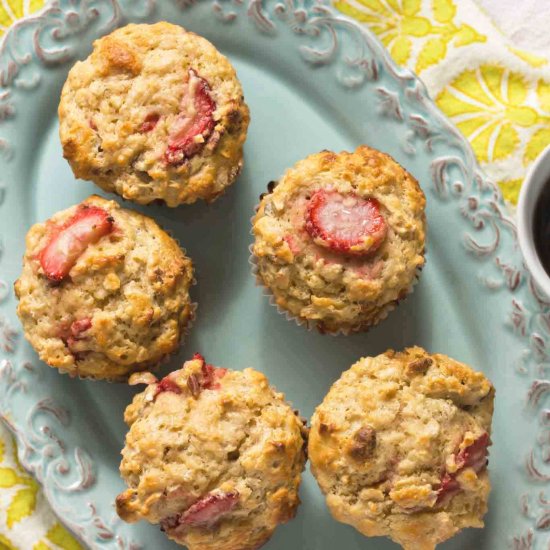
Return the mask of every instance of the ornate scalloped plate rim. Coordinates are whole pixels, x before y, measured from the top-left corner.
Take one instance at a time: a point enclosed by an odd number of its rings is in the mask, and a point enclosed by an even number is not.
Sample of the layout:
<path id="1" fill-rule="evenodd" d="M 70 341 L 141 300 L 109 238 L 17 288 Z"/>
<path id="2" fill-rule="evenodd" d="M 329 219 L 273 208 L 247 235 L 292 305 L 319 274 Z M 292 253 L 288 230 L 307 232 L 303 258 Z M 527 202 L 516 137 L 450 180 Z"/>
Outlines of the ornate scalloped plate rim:
<path id="1" fill-rule="evenodd" d="M 397 98 L 392 96 L 392 92 L 382 88 L 378 89 L 380 111 L 389 117 L 403 120 L 411 129 L 402 149 L 414 152 L 412 141 L 415 137 L 426 140 L 426 147 L 430 149 L 432 140 L 449 138 L 468 161 L 465 165 L 458 157 L 446 159 L 447 163 L 454 163 L 461 173 L 464 181 L 472 181 L 480 191 L 491 193 L 489 198 L 467 197 L 462 213 L 470 222 L 475 231 L 489 228 L 495 236 L 488 245 L 479 244 L 469 235 L 464 246 L 484 260 L 492 259 L 501 272 L 503 280 L 482 279 L 481 283 L 490 288 L 500 288 L 504 284 L 512 295 L 524 285 L 535 304 L 535 311 L 530 311 L 519 301 L 511 296 L 512 311 L 510 318 L 516 334 L 528 342 L 529 354 L 543 376 L 547 358 L 545 337 L 537 332 L 530 333 L 530 328 L 536 317 L 550 308 L 550 302 L 545 298 L 524 266 L 512 266 L 502 262 L 497 255 L 501 242 L 501 231 L 508 231 L 516 244 L 515 223 L 508 215 L 499 189 L 482 172 L 467 141 L 458 130 L 439 110 L 430 98 L 422 82 L 411 72 L 396 66 L 389 54 L 372 34 L 358 23 L 341 15 L 319 2 L 309 8 L 295 9 L 293 0 L 277 4 L 278 18 L 294 10 L 293 18 L 300 23 L 306 23 L 309 17 L 319 15 L 344 26 L 346 30 L 359 36 L 363 46 L 375 51 L 374 58 L 381 63 L 405 92 L 408 99 L 420 105 L 447 133 L 446 138 L 431 130 L 422 117 L 404 117 Z M 540 493 L 539 502 L 546 512 L 534 521 L 533 528 L 511 540 L 515 550 L 529 550 L 537 544 L 536 531 L 550 528 L 550 513 L 546 499 Z M 435 190 L 442 197 L 460 198 L 465 190 L 460 182 L 451 184 L 444 164 L 433 161 L 432 173 Z M 43 475 L 26 459 L 34 450 L 22 432 L 5 413 L 1 417 L 17 439 L 19 460 L 43 485 Z M 550 380 L 534 378 L 526 400 L 526 408 L 536 413 L 541 409 L 543 398 L 550 393 Z M 4 54 L 8 42 L 21 26 L 46 18 L 53 11 L 61 10 L 56 1 L 34 14 L 20 20 L 4 36 L 0 45 L 0 57 Z M 85 541 L 96 546 L 85 528 L 67 517 L 53 494 L 46 489 L 46 497 L 55 512 L 62 517 L 62 521 Z M 250 0 L 246 12 L 262 32 L 269 32 L 273 23 L 264 13 L 261 0 Z M 548 483 L 550 477 L 540 471 L 532 451 L 526 461 L 526 472 L 532 480 Z M 213 0 L 212 11 L 221 21 L 231 22 L 237 15 L 235 11 L 226 12 L 219 0 Z M 6 90 L 0 96 L 3 100 L 17 73 L 17 66 L 9 61 L 7 74 L 1 74 L 1 81 Z M 95 515 L 93 507 L 91 523 L 99 521 L 103 540 L 112 540 L 115 534 Z M 113 18 L 107 25 L 120 22 L 121 6 L 119 0 L 107 0 L 113 6 Z M 531 517 L 529 497 L 525 494 L 517 507 L 527 517 Z M 550 424 L 550 411 L 544 408 L 539 416 L 539 424 L 543 430 Z M 366 77 L 376 79 L 377 65 L 365 68 Z M 7 358 L 0 362 L 0 375 L 12 366 Z M 134 543 L 127 544 L 116 536 L 117 546 L 121 548 L 137 548 Z M 233 0 L 232 10 L 243 10 L 243 0 Z M 0 148 L 9 155 L 9 144 L 0 139 Z M 21 64 L 29 63 L 32 57 L 31 53 L 18 59 Z M 194 0 L 179 0 L 180 6 L 186 8 L 193 4 Z M 306 59 L 313 52 L 304 45 L 301 52 Z M 149 8 L 154 5 L 155 0 L 145 0 Z M 0 120 L 11 114 L 1 111 Z M 479 212 L 479 206 L 486 206 L 487 210 Z M 541 328 L 550 334 L 549 326 Z M 345 85 L 358 85 L 355 81 Z M 5 353 L 12 351 L 4 346 Z M 58 57 L 57 62 L 67 61 Z"/>

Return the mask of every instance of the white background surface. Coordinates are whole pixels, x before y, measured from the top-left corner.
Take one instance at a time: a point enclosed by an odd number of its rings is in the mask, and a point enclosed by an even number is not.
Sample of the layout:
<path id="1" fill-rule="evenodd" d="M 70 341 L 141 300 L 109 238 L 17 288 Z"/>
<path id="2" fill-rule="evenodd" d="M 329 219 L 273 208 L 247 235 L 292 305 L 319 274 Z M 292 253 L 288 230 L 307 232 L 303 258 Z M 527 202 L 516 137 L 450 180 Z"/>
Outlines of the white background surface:
<path id="1" fill-rule="evenodd" d="M 550 0 L 475 0 L 478 5 L 487 13 L 496 25 L 517 47 L 538 53 L 550 58 Z"/>

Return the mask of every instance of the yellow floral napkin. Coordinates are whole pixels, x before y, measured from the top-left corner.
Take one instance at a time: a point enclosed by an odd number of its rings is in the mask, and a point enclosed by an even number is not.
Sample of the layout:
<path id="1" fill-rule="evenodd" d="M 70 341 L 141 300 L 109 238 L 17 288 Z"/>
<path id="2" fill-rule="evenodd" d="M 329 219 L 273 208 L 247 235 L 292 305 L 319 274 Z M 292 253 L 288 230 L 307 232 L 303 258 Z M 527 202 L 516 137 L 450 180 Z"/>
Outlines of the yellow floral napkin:
<path id="1" fill-rule="evenodd" d="M 421 77 L 438 106 L 457 126 L 469 140 L 481 165 L 492 180 L 499 184 L 506 199 L 512 205 L 516 204 L 520 187 L 528 167 L 550 141 L 550 63 L 548 59 L 514 47 L 473 0 L 332 0 L 333 5 L 341 12 L 367 25 L 380 39 L 397 62 L 413 70 Z"/>
<path id="2" fill-rule="evenodd" d="M 24 471 L 17 459 L 15 446 L 5 427 L 0 426 L 0 550 L 82 550 L 81 546 L 67 531 L 59 522 L 50 509 L 36 481 Z"/>
<path id="3" fill-rule="evenodd" d="M 336 9 L 368 26 L 382 41 L 397 62 L 410 68 L 422 78 L 437 104 L 468 138 L 481 164 L 489 176 L 500 185 L 505 197 L 511 205 L 516 203 L 521 183 L 530 164 L 550 141 L 550 60 L 514 47 L 472 0 L 331 0 Z M 36 483 L 23 470 L 17 461 L 12 440 L 5 428 L 0 425 L 0 550 L 76 550 L 82 548 L 60 524 L 50 510 Z M 45 0 L 0 0 L 0 35 L 4 33 L 14 21 L 42 7 Z"/>

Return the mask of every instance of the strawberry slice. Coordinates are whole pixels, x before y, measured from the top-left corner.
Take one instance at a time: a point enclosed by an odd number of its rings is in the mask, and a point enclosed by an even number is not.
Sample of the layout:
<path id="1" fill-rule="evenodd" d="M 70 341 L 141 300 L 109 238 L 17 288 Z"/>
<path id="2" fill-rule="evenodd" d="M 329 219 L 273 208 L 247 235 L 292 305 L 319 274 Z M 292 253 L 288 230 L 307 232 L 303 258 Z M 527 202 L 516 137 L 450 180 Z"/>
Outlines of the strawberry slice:
<path id="1" fill-rule="evenodd" d="M 207 364 L 203 356 L 199 353 L 195 353 L 191 360 L 201 362 L 201 370 L 200 374 L 191 374 L 187 381 L 187 387 L 194 397 L 197 397 L 203 389 L 214 390 L 221 388 L 219 381 L 223 378 L 228 370 L 224 368 L 220 368 Z M 155 394 L 155 397 L 162 392 L 172 392 L 178 394 L 182 394 L 182 388 L 173 380 L 174 373 L 170 373 L 158 382 Z"/>
<path id="2" fill-rule="evenodd" d="M 437 495 L 437 499 L 436 504 L 441 504 L 449 499 L 457 493 L 460 492 L 461 488 L 459 483 L 454 476 L 449 474 L 450 473 L 445 473 L 442 479 Z"/>
<path id="3" fill-rule="evenodd" d="M 47 244 L 38 255 L 44 273 L 51 281 L 60 282 L 67 276 L 78 259 L 88 246 L 97 242 L 113 230 L 114 219 L 106 211 L 98 207 L 83 204 L 79 206 L 75 214 L 63 224 L 54 229 Z"/>
<path id="4" fill-rule="evenodd" d="M 216 367 L 212 365 L 204 363 L 202 367 L 202 371 L 203 377 L 201 384 L 202 388 L 207 389 L 215 390 L 221 387 L 218 381 L 222 379 L 225 375 L 228 369 Z"/>
<path id="5" fill-rule="evenodd" d="M 59 328 L 58 336 L 65 344 L 71 353 L 76 355 L 79 353 L 75 349 L 79 341 L 83 340 L 87 337 L 84 333 L 92 327 L 92 322 L 90 318 L 82 318 L 72 322 L 70 325 L 66 322 L 62 323 Z"/>
<path id="6" fill-rule="evenodd" d="M 168 147 L 165 153 L 165 159 L 168 164 L 176 166 L 200 151 L 207 139 L 213 131 L 215 123 L 212 115 L 217 106 L 211 96 L 211 89 L 207 81 L 200 77 L 194 70 L 190 69 L 188 75 L 188 79 L 182 103 L 182 111 L 171 130 L 168 141 Z"/>
<path id="7" fill-rule="evenodd" d="M 85 338 L 84 333 L 92 327 L 92 323 L 90 318 L 84 318 L 75 321 L 71 324 L 70 329 L 70 333 L 64 340 L 69 350 L 73 350 L 79 340 Z"/>
<path id="8" fill-rule="evenodd" d="M 90 329 L 92 325 L 92 322 L 90 318 L 83 318 L 75 321 L 71 325 L 70 330 L 72 335 L 75 339 L 79 339 L 82 333 Z"/>
<path id="9" fill-rule="evenodd" d="M 192 359 L 201 361 L 201 376 L 198 382 L 201 389 L 208 389 L 215 390 L 220 388 L 219 380 L 220 380 L 227 374 L 227 369 L 214 366 L 210 364 L 207 364 L 203 356 L 199 353 L 195 353 Z"/>
<path id="10" fill-rule="evenodd" d="M 307 208 L 305 228 L 316 244 L 340 253 L 355 255 L 367 255 L 378 249 L 386 237 L 387 231 L 387 224 L 380 210 L 380 206 L 377 200 L 372 198 L 364 199 L 352 193 L 343 195 L 335 191 L 319 190 L 312 195 Z"/>
<path id="11" fill-rule="evenodd" d="M 239 494 L 236 490 L 232 492 L 222 492 L 210 493 L 195 503 L 180 516 L 179 521 L 179 525 L 198 526 L 212 526 L 224 515 L 228 513 L 237 505 L 239 498 Z"/>
<path id="12" fill-rule="evenodd" d="M 481 436 L 476 439 L 473 443 L 459 452 L 456 459 L 456 462 L 460 469 L 471 468 L 477 473 L 484 469 L 487 464 L 487 459 L 488 447 L 490 443 L 490 439 L 488 433 L 484 432 Z"/>
<path id="13" fill-rule="evenodd" d="M 456 478 L 458 474 L 466 468 L 472 468 L 477 473 L 481 472 L 487 465 L 487 459 L 488 447 L 490 443 L 489 433 L 485 432 L 480 436 L 470 445 L 459 452 L 456 456 L 455 460 L 459 470 L 451 474 L 445 471 L 438 490 L 437 504 L 440 504 L 450 498 L 461 490 L 460 484 Z"/>
<path id="14" fill-rule="evenodd" d="M 178 385 L 168 374 L 167 376 L 163 378 L 159 381 L 156 389 L 155 396 L 160 393 L 167 392 L 172 392 L 177 394 L 181 394 L 182 392 L 181 388 Z"/>

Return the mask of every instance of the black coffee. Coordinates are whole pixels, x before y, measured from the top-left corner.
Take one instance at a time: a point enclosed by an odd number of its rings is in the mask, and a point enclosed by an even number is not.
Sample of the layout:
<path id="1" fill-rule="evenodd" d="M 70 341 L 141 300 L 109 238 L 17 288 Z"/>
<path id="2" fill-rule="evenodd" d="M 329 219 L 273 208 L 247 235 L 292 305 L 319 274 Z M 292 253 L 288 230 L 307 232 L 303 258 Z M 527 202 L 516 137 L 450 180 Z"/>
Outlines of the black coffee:
<path id="1" fill-rule="evenodd" d="M 550 276 L 550 180 L 545 185 L 539 196 L 535 210 L 533 226 L 535 247 L 540 260 L 546 271 Z"/>

